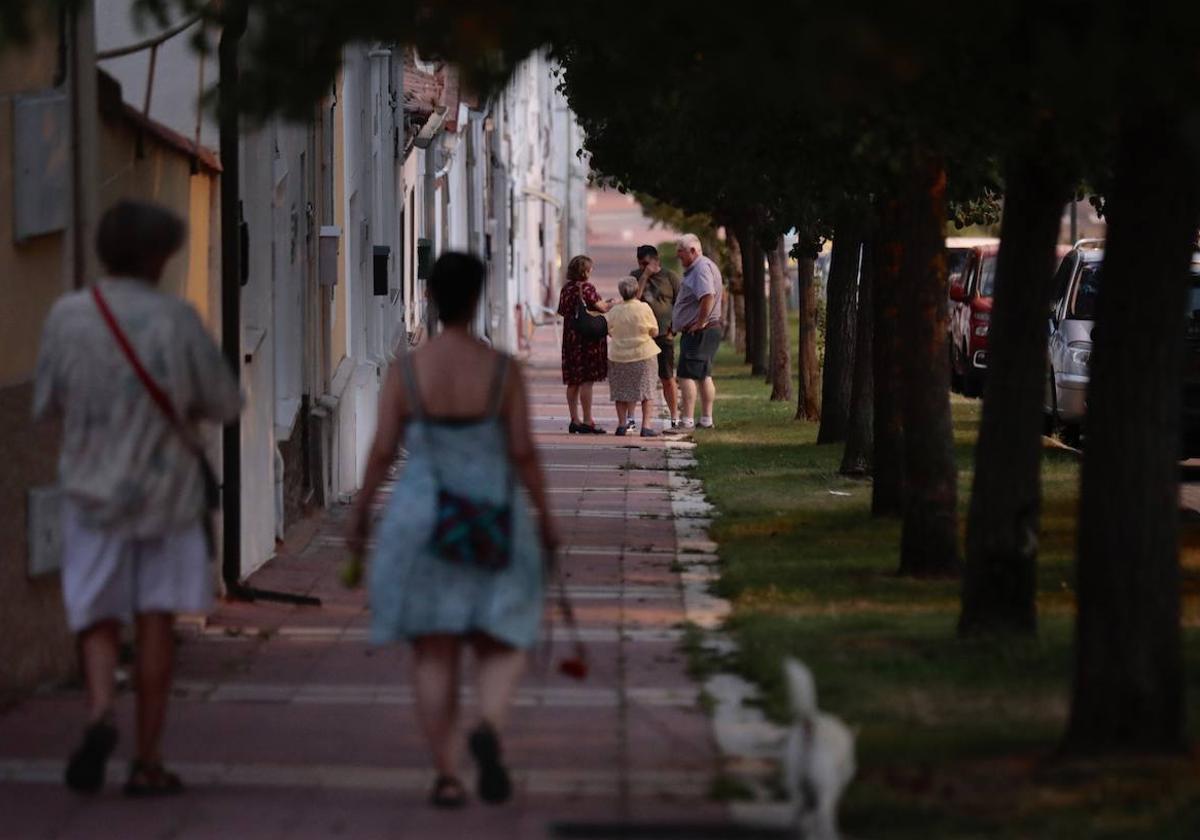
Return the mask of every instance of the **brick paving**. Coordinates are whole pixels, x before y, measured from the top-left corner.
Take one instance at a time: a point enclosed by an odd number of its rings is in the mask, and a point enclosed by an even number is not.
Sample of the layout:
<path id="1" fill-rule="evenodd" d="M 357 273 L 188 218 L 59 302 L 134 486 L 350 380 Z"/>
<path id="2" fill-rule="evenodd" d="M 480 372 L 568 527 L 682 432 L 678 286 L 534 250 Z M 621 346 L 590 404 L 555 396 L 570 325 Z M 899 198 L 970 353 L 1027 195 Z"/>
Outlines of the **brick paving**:
<path id="1" fill-rule="evenodd" d="M 512 804 L 499 808 L 474 803 L 462 812 L 444 815 L 425 805 L 431 776 L 415 716 L 404 648 L 372 648 L 365 639 L 368 616 L 363 591 L 346 591 L 337 582 L 346 509 L 336 508 L 293 529 L 278 556 L 251 579 L 257 587 L 320 595 L 320 608 L 269 603 L 223 604 L 206 622 L 185 622 L 165 753 L 191 786 L 185 797 L 157 802 L 127 802 L 118 792 L 132 741 L 132 697 L 123 692 L 117 711 L 124 738 L 110 767 L 108 788 L 92 800 L 76 797 L 60 787 L 63 759 L 78 738 L 83 710 L 79 689 L 57 689 L 34 696 L 0 716 L 0 837 L 106 838 L 165 837 L 541 838 L 553 836 L 562 823 L 685 824 L 710 830 L 726 822 L 726 807 L 707 798 L 718 764 L 710 727 L 678 646 L 685 607 L 678 573 L 665 445 L 636 438 L 568 436 L 554 331 L 546 326 L 535 333 L 529 369 L 535 428 L 564 542 L 564 572 L 592 658 L 592 674 L 582 683 L 560 676 L 537 657 L 517 696 L 505 748 L 518 790 Z M 597 276 L 606 295 L 614 288 L 625 247 L 599 255 Z M 611 428 L 615 420 L 605 385 L 597 388 L 597 420 Z M 464 690 L 464 723 L 472 718 L 473 689 Z"/>

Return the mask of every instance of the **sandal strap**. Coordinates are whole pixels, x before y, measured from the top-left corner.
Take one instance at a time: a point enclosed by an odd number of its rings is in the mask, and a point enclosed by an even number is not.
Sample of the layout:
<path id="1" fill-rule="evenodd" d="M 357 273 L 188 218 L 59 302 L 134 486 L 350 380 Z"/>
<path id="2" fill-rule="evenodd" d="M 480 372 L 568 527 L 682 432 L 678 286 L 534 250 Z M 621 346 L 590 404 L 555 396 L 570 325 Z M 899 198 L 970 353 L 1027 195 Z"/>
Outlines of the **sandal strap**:
<path id="1" fill-rule="evenodd" d="M 139 760 L 134 760 L 130 765 L 129 783 L 130 787 L 160 791 L 176 790 L 182 788 L 182 781 L 178 775 L 166 769 L 161 762 L 146 762 Z"/>
<path id="2" fill-rule="evenodd" d="M 430 799 L 434 805 L 441 807 L 459 807 L 466 804 L 467 791 L 460 779 L 455 776 L 447 775 L 438 775 L 435 780 Z"/>

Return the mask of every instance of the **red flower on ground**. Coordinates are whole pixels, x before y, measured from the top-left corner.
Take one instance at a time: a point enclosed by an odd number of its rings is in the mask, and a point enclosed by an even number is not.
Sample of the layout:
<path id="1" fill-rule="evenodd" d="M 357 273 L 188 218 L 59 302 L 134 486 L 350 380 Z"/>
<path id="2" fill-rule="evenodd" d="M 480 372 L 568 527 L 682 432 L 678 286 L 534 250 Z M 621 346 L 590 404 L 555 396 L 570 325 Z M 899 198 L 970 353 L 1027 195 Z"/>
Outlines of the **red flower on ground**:
<path id="1" fill-rule="evenodd" d="M 565 675 L 578 680 L 582 680 L 586 679 L 588 672 L 588 666 L 586 660 L 580 656 L 564 658 L 559 665 L 559 671 Z"/>

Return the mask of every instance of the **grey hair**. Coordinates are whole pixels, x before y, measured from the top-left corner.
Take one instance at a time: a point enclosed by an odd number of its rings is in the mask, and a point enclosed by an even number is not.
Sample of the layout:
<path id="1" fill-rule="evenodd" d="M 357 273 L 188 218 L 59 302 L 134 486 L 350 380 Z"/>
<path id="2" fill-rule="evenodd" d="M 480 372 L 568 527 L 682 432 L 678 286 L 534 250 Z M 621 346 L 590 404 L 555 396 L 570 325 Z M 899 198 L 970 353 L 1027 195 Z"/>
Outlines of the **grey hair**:
<path id="1" fill-rule="evenodd" d="M 639 281 L 636 278 L 628 277 L 621 280 L 618 285 L 618 290 L 623 300 L 627 301 L 632 299 L 636 296 L 639 285 Z"/>
<path id="2" fill-rule="evenodd" d="M 687 233 L 680 237 L 677 244 L 680 249 L 687 250 L 694 250 L 699 255 L 703 255 L 703 248 L 700 240 L 695 234 Z"/>

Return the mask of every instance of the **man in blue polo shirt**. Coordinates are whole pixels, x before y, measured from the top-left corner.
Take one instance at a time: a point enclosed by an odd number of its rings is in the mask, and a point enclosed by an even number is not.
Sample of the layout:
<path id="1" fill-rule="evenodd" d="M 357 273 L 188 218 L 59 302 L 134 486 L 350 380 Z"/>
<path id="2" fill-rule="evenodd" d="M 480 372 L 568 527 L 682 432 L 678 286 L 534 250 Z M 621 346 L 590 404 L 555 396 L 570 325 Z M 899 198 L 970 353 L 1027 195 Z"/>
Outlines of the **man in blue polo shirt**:
<path id="1" fill-rule="evenodd" d="M 721 304 L 723 292 L 722 276 L 716 264 L 703 254 L 699 237 L 689 233 L 680 238 L 676 252 L 685 271 L 675 301 L 672 318 L 673 331 L 681 335 L 678 371 L 681 401 L 681 428 L 688 429 L 695 427 L 694 414 L 698 389 L 701 403 L 700 428 L 713 428 L 713 407 L 715 399 L 715 385 L 712 378 L 713 361 L 721 340 Z"/>

